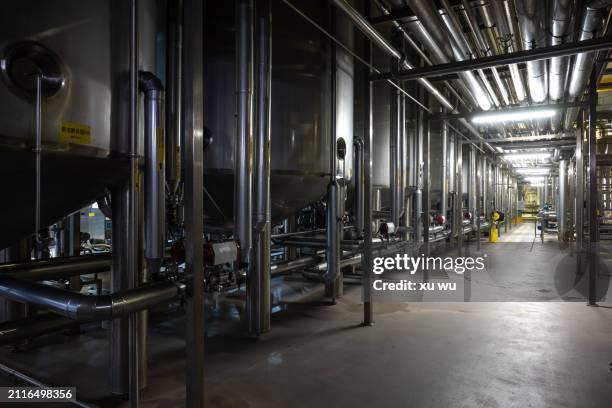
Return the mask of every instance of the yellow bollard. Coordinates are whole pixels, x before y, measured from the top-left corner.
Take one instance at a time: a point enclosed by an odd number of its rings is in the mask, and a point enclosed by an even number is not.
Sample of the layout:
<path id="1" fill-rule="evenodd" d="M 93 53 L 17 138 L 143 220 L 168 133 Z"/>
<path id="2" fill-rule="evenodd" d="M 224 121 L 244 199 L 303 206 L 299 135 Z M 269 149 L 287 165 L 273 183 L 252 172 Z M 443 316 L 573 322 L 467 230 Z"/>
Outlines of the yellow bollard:
<path id="1" fill-rule="evenodd" d="M 490 230 L 489 235 L 489 242 L 493 243 L 497 242 L 498 238 L 498 231 L 496 226 L 494 225 L 493 225 Z"/>

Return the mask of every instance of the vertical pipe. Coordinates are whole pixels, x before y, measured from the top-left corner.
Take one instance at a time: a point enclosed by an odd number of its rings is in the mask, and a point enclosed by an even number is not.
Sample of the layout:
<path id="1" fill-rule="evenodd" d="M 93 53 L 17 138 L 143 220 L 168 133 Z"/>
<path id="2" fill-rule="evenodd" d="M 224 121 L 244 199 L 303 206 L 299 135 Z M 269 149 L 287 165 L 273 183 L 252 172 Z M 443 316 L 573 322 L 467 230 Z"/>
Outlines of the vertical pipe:
<path id="1" fill-rule="evenodd" d="M 364 253 L 362 260 L 363 286 L 362 284 L 364 308 L 363 324 L 369 326 L 374 323 L 372 293 L 372 217 L 372 172 L 371 155 L 372 133 L 372 95 L 373 89 L 371 81 L 369 79 L 371 72 L 370 68 L 364 67 L 365 72 L 364 103 L 364 147 L 363 151 L 364 163 Z M 364 42 L 364 59 L 369 62 L 371 61 L 371 43 L 367 38 Z M 364 0 L 365 17 L 369 19 L 371 6 L 370 0 Z"/>
<path id="2" fill-rule="evenodd" d="M 431 184 L 430 175 L 430 156 L 431 146 L 430 148 L 431 131 L 430 122 L 428 117 L 428 113 L 424 112 L 423 111 L 422 118 L 424 122 L 422 128 L 424 132 L 422 136 L 423 164 L 423 199 L 422 203 L 423 209 L 422 219 L 423 231 L 423 240 L 425 244 L 425 255 L 429 256 L 429 235 L 430 221 L 431 199 L 430 189 Z"/>
<path id="3" fill-rule="evenodd" d="M 234 156 L 234 236 L 240 245 L 240 261 L 250 265 L 252 256 L 252 96 L 252 54 L 253 32 L 252 12 L 253 6 L 252 0 L 236 0 L 236 78 L 237 114 L 236 139 Z"/>
<path id="4" fill-rule="evenodd" d="M 271 40 L 271 0 L 257 0 L 256 9 L 257 70 L 256 97 L 257 126 L 255 150 L 255 204 L 253 217 L 255 221 L 255 229 L 256 233 L 254 237 L 255 265 L 250 271 L 252 275 L 249 280 L 248 302 L 249 312 L 249 332 L 256 334 L 264 333 L 270 330 L 270 263 L 271 215 L 270 192 L 270 157 L 271 75 Z"/>
<path id="5" fill-rule="evenodd" d="M 558 227 L 558 239 L 561 241 L 565 241 L 567 237 L 566 236 L 566 227 L 567 211 L 566 207 L 567 197 L 567 160 L 559 160 L 559 200 L 557 209 Z"/>
<path id="6" fill-rule="evenodd" d="M 353 145 L 354 143 L 355 167 L 355 178 L 354 183 L 355 207 L 354 211 L 355 217 L 355 225 L 359 233 L 359 236 L 362 236 L 364 228 L 364 168 L 363 147 L 364 143 L 362 139 L 354 138 Z"/>
<path id="7" fill-rule="evenodd" d="M 391 198 L 391 222 L 397 227 L 399 224 L 401 201 L 400 193 L 401 185 L 401 169 L 400 165 L 401 159 L 401 153 L 400 149 L 401 141 L 401 95 L 398 89 L 394 87 L 390 87 L 390 111 L 389 170 L 389 174 Z M 393 32 L 395 46 L 401 45 L 401 35 L 397 32 Z M 391 58 L 391 64 L 394 69 L 399 69 L 399 64 L 397 58 Z"/>
<path id="8" fill-rule="evenodd" d="M 129 87 L 129 137 L 130 177 L 128 193 L 128 235 L 127 250 L 128 290 L 137 287 L 139 276 L 138 260 L 139 254 L 138 236 L 139 232 L 138 189 L 139 168 L 138 159 L 138 0 L 131 0 L 130 7 L 130 40 Z M 128 342 L 129 368 L 129 396 L 130 406 L 134 408 L 139 406 L 138 321 L 138 313 L 130 313 L 129 318 Z"/>
<path id="9" fill-rule="evenodd" d="M 455 199 L 456 211 L 455 210 L 457 234 L 457 247 L 459 255 L 462 251 L 463 239 L 463 181 L 463 145 L 460 134 L 456 134 L 456 173 L 455 182 L 457 187 L 456 190 L 457 191 Z"/>
<path id="10" fill-rule="evenodd" d="M 183 23 L 184 54 L 182 95 L 183 99 L 184 150 L 185 188 L 185 248 L 186 252 L 185 275 L 191 277 L 185 298 L 186 320 L 185 336 L 186 342 L 186 408 L 204 408 L 204 320 L 204 307 L 203 294 L 204 290 L 203 239 L 203 98 L 203 2 L 198 0 L 184 0 Z"/>
<path id="11" fill-rule="evenodd" d="M 469 157 L 468 180 L 468 211 L 472 214 L 472 218 L 471 223 L 474 228 L 476 225 L 477 216 L 476 212 L 477 196 L 476 192 L 477 188 L 476 183 L 476 168 L 477 170 L 476 161 L 476 150 L 474 145 L 470 145 Z"/>
<path id="12" fill-rule="evenodd" d="M 576 192 L 574 206 L 575 204 L 575 219 L 576 241 L 576 248 L 580 258 L 583 245 L 584 227 L 584 172 L 583 149 L 583 141 L 584 123 L 580 123 L 579 127 L 576 131 L 576 147 L 575 151 L 576 163 Z M 580 263 L 578 263 L 578 267 L 580 267 Z"/>
<path id="13" fill-rule="evenodd" d="M 474 174 L 476 184 L 475 189 L 476 204 L 475 208 L 476 226 L 476 234 L 477 250 L 480 251 L 481 227 L 481 220 L 480 216 L 482 211 L 481 197 L 482 185 L 481 186 L 482 176 L 477 161 L 477 155 L 475 154 L 474 157 L 475 161 L 474 166 L 475 176 Z M 475 149 L 473 146 L 473 151 L 475 153 Z M 480 159 L 483 160 L 483 158 Z"/>
<path id="14" fill-rule="evenodd" d="M 167 95 L 166 118 L 167 133 L 166 142 L 166 179 L 169 193 L 172 198 L 176 195 L 181 175 L 181 156 L 182 120 L 182 67 L 183 57 L 182 36 L 183 0 L 168 0 L 167 49 L 166 78 Z"/>
<path id="15" fill-rule="evenodd" d="M 597 278 L 599 258 L 599 231 L 598 206 L 597 165 L 596 158 L 597 152 L 596 147 L 596 137 L 597 105 L 598 101 L 597 92 L 597 69 L 592 69 L 589 87 L 589 132 L 588 136 L 589 156 L 589 204 L 588 213 L 590 218 L 589 223 L 589 278 L 588 305 L 595 305 L 597 298 Z"/>
<path id="16" fill-rule="evenodd" d="M 330 136 L 330 154 L 329 158 L 330 174 L 330 178 L 327 190 L 326 225 L 326 252 L 327 270 L 324 276 L 328 290 L 328 294 L 335 298 L 333 287 L 339 274 L 340 264 L 340 233 L 341 227 L 340 218 L 338 213 L 339 205 L 339 198 L 341 188 L 338 183 L 337 152 L 337 131 L 336 124 L 337 94 L 337 71 L 336 44 L 330 41 L 330 62 L 329 66 L 330 84 L 329 114 Z M 330 6 L 331 16 L 331 31 L 335 36 L 336 18 L 336 9 Z"/>
<path id="17" fill-rule="evenodd" d="M 441 173 L 441 215 L 448 219 L 448 211 L 447 207 L 448 203 L 448 162 L 449 158 L 448 151 L 448 137 L 449 139 L 448 130 L 448 125 L 447 121 L 442 121 L 442 158 L 441 162 L 442 166 Z"/>
<path id="18" fill-rule="evenodd" d="M 144 187 L 145 197 L 145 257 L 147 261 L 147 275 L 158 273 L 164 256 L 165 247 L 165 149 L 163 115 L 164 93 L 160 80 L 149 73 L 141 72 L 140 77 L 141 83 L 146 82 L 151 85 L 145 90 L 144 138 L 145 142 L 145 183 Z"/>
<path id="19" fill-rule="evenodd" d="M 41 180 L 42 136 L 42 73 L 37 73 L 35 77 L 36 81 L 35 110 L 35 137 L 33 149 L 33 152 L 35 156 L 35 231 L 36 253 L 37 260 L 41 257 L 41 239 L 40 235 L 41 223 L 40 219 L 41 207 Z"/>

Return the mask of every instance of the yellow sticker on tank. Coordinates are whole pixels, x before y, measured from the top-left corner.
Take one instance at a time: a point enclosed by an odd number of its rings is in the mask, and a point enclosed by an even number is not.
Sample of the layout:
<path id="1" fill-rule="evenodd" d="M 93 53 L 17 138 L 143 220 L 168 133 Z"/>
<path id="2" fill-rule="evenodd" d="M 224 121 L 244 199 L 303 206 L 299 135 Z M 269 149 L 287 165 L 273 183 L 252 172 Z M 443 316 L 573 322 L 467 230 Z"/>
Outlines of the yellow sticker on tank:
<path id="1" fill-rule="evenodd" d="M 90 126 L 72 122 L 60 121 L 59 140 L 63 142 L 78 144 L 89 144 L 91 141 L 91 128 Z"/>

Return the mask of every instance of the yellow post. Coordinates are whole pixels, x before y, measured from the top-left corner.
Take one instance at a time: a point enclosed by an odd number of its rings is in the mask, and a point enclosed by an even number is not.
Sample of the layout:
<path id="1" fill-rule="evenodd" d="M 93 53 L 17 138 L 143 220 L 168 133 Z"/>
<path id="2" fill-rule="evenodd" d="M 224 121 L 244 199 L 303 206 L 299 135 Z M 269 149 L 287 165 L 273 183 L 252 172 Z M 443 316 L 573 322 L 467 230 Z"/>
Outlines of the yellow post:
<path id="1" fill-rule="evenodd" d="M 489 242 L 493 243 L 497 242 L 498 238 L 498 232 L 497 227 L 496 225 L 492 225 L 491 229 L 490 227 L 489 238 Z"/>

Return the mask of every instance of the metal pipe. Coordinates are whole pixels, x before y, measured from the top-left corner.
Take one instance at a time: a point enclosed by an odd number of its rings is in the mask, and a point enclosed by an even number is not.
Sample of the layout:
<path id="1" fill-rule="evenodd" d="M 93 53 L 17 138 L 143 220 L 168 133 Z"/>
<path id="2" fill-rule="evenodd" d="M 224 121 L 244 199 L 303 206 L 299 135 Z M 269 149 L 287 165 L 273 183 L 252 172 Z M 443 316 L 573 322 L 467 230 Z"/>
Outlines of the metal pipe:
<path id="1" fill-rule="evenodd" d="M 145 96 L 144 133 L 145 145 L 145 184 L 144 188 L 145 198 L 144 208 L 145 214 L 145 258 L 147 262 L 148 274 L 155 274 L 159 271 L 164 255 L 165 245 L 165 145 L 164 136 L 165 130 L 163 122 L 164 89 L 161 80 L 151 73 L 140 71 L 139 76 L 139 89 Z"/>
<path id="2" fill-rule="evenodd" d="M 515 0 L 517 16 L 520 24 L 523 44 L 523 49 L 530 50 L 538 48 L 544 45 L 544 37 L 541 33 L 545 31 L 543 21 L 544 9 L 543 11 L 544 2 L 536 0 Z M 548 73 L 545 60 L 527 61 L 528 86 L 531 100 L 535 103 L 540 103 L 545 101 L 548 95 L 547 80 Z"/>
<path id="3" fill-rule="evenodd" d="M 551 3 L 551 13 L 550 11 L 551 20 L 550 45 L 559 45 L 571 40 L 571 19 L 574 9 L 574 0 L 553 0 Z M 549 91 L 551 100 L 557 102 L 563 99 L 565 92 L 565 86 L 570 57 L 565 56 L 563 57 L 553 57 L 550 61 Z M 558 130 L 561 126 L 561 115 L 557 115 L 553 123 L 553 130 Z"/>
<path id="4" fill-rule="evenodd" d="M 0 264 L 0 276 L 8 276 L 30 280 L 47 280 L 65 278 L 82 275 L 109 271 L 111 267 L 112 257 L 110 252 L 101 254 L 54 258 L 23 263 L 18 263 Z"/>
<path id="5" fill-rule="evenodd" d="M 588 53 L 596 51 L 606 50 L 612 48 L 612 40 L 609 38 L 599 38 L 578 42 L 573 42 L 556 46 L 544 47 L 533 50 L 521 51 L 508 54 L 502 54 L 489 57 L 485 57 L 474 60 L 461 61 L 420 68 L 412 68 L 403 70 L 397 73 L 386 73 L 376 74 L 371 76 L 371 80 L 386 80 L 390 78 L 395 78 L 399 80 L 413 80 L 420 81 L 430 77 L 435 77 L 469 70 L 520 63 L 537 60 L 545 60 L 553 57 L 571 55 L 576 54 L 582 51 Z"/>
<path id="6" fill-rule="evenodd" d="M 363 148 L 364 143 L 362 139 L 358 138 L 354 138 L 353 141 L 355 161 L 355 166 L 354 197 L 355 207 L 354 211 L 355 217 L 355 225 L 358 231 L 359 236 L 362 236 L 364 228 L 364 161 Z"/>
<path id="7" fill-rule="evenodd" d="M 41 223 L 41 176 L 42 168 L 41 169 L 42 150 L 42 73 L 37 73 L 35 76 L 36 84 L 35 107 L 35 137 L 33 149 L 33 152 L 35 156 L 35 228 L 36 256 L 38 259 L 41 255 L 42 244 L 40 235 Z"/>
<path id="8" fill-rule="evenodd" d="M 252 128 L 252 85 L 253 67 L 252 60 L 253 53 L 252 49 L 253 39 L 253 0 L 236 0 L 236 76 L 237 112 L 236 139 L 234 157 L 234 234 L 241 247 L 241 262 L 250 263 L 252 255 Z"/>
<path id="9" fill-rule="evenodd" d="M 40 314 L 16 320 L 7 321 L 0 323 L 0 345 L 5 345 L 17 342 L 22 340 L 31 338 L 73 327 L 75 323 L 72 319 L 54 314 L 51 313 L 47 314 Z"/>
<path id="10" fill-rule="evenodd" d="M 140 174 L 138 159 L 138 57 L 139 53 L 138 46 L 138 0 L 130 0 L 130 21 L 129 25 L 130 37 L 129 78 L 129 143 L 130 175 L 128 193 L 128 205 L 127 260 L 128 289 L 136 289 L 140 273 L 138 264 L 139 250 L 139 224 L 138 181 Z M 135 312 L 129 316 L 128 333 L 128 352 L 129 360 L 128 371 L 129 387 L 128 391 L 130 408 L 138 408 L 139 404 L 138 339 L 138 316 Z"/>
<path id="11" fill-rule="evenodd" d="M 415 13 L 425 28 L 430 36 L 432 45 L 443 53 L 447 59 L 465 60 L 466 58 L 462 52 L 458 52 L 456 47 L 462 47 L 458 44 L 458 40 L 446 34 L 443 29 L 444 24 L 437 10 L 430 1 L 424 0 L 408 0 L 407 2 L 411 8 Z M 484 110 L 488 110 L 492 107 L 488 95 L 477 78 L 469 71 L 465 71 L 459 75 L 468 85 L 469 89 L 473 92 L 479 106 Z"/>
<path id="12" fill-rule="evenodd" d="M 408 70 L 412 71 L 416 68 L 378 32 L 363 16 L 344 0 L 331 0 L 360 30 L 365 35 L 387 53 L 400 61 L 400 65 L 404 71 Z M 430 82 L 426 78 L 415 79 L 440 103 L 454 113 L 458 113 L 458 111 L 442 93 Z M 480 140 L 482 137 L 477 129 L 470 123 L 464 119 L 459 120 L 468 130 L 472 134 Z M 493 151 L 492 146 L 486 145 Z"/>
<path id="13" fill-rule="evenodd" d="M 576 131 L 576 150 L 575 148 L 576 168 L 576 191 L 574 204 L 575 208 L 574 214 L 575 214 L 576 248 L 578 249 L 579 258 L 583 247 L 584 229 L 584 166 L 583 149 L 584 123 Z M 578 268 L 580 268 L 582 264 L 578 263 Z"/>
<path id="14" fill-rule="evenodd" d="M 394 88 L 390 88 L 390 117 L 389 164 L 389 172 L 391 203 L 391 221 L 395 226 L 399 225 L 401 206 L 401 199 L 400 195 L 401 187 L 401 153 L 400 148 L 401 142 L 400 123 L 401 111 L 401 100 L 400 93 Z"/>
<path id="15" fill-rule="evenodd" d="M 255 222 L 254 246 L 254 267 L 249 270 L 251 274 L 248 285 L 249 332 L 257 334 L 264 333 L 270 330 L 270 264 L 271 254 L 270 249 L 271 227 L 270 184 L 271 102 L 271 66 L 272 62 L 271 8 L 271 0 L 258 0 L 256 10 L 257 69 L 256 98 L 257 126 L 256 130 L 254 175 L 255 183 L 254 197 L 255 201 L 253 217 Z"/>
<path id="16" fill-rule="evenodd" d="M 341 237 L 339 231 L 338 200 L 339 188 L 338 183 L 334 181 L 328 184 L 327 193 L 327 218 L 326 223 L 327 227 L 326 236 L 326 256 L 329 266 L 327 271 L 324 276 L 327 282 L 333 282 L 336 278 L 339 272 L 340 244 Z"/>
<path id="17" fill-rule="evenodd" d="M 470 29 L 473 33 L 480 51 L 480 56 L 489 56 L 493 55 L 491 48 L 487 43 L 487 41 L 480 31 L 478 23 L 468 0 L 462 0 L 464 13 Z M 491 70 L 493 78 L 502 97 L 503 103 L 505 105 L 510 105 L 510 100 L 509 93 L 503 80 L 502 80 L 496 67 L 492 67 Z"/>
<path id="18" fill-rule="evenodd" d="M 186 353 L 185 362 L 186 401 L 185 406 L 189 408 L 200 408 L 205 406 L 204 374 L 205 349 L 204 284 L 203 237 L 203 155 L 204 139 L 203 107 L 204 91 L 203 82 L 204 2 L 199 0 L 184 0 L 183 39 L 184 43 L 183 86 L 184 134 L 184 195 L 185 219 L 190 221 L 185 223 L 185 269 L 191 276 L 185 298 L 186 321 L 185 328 Z"/>
<path id="19" fill-rule="evenodd" d="M 447 219 L 448 215 L 448 162 L 449 158 L 448 151 L 448 141 L 449 137 L 448 130 L 448 126 L 446 121 L 442 121 L 442 130 L 441 134 L 442 140 L 442 153 L 441 162 L 442 166 L 441 173 L 441 215 Z"/>
<path id="20" fill-rule="evenodd" d="M 598 99 L 597 92 L 597 74 L 595 69 L 592 69 L 589 87 L 588 140 L 588 151 L 589 157 L 588 168 L 588 205 L 587 212 L 589 215 L 589 239 L 588 246 L 589 250 L 588 275 L 588 305 L 596 305 L 597 297 L 597 278 L 600 260 L 599 240 L 598 191 L 597 158 L 597 145 L 596 134 L 597 112 Z"/>
<path id="21" fill-rule="evenodd" d="M 55 288 L 50 286 L 10 277 L 0 277 L 0 296 L 21 302 L 26 302 L 77 321 L 86 321 L 112 319 L 117 317 L 149 308 L 164 301 L 176 298 L 182 291 L 181 286 L 173 282 L 161 282 L 107 295 L 90 296 Z"/>
<path id="22" fill-rule="evenodd" d="M 567 97 L 569 101 L 574 101 L 580 98 L 585 89 L 586 83 L 595 63 L 596 57 L 596 52 L 582 52 L 576 55 L 570 77 Z M 603 25 L 605 14 L 604 12 L 607 6 L 604 1 L 603 7 L 596 1 L 591 1 L 586 5 L 584 10 L 580 33 L 578 36 L 578 45 L 595 41 L 595 37 Z M 578 115 L 579 109 L 574 107 L 567 110 L 563 127 L 567 130 L 571 129 Z M 611 42 L 610 38 L 603 38 L 604 41 Z"/>
<path id="23" fill-rule="evenodd" d="M 167 52 L 166 71 L 167 96 L 166 119 L 167 132 L 166 145 L 166 164 L 165 168 L 168 190 L 171 197 L 175 196 L 180 182 L 181 172 L 181 142 L 183 129 L 182 122 L 182 80 L 183 46 L 182 42 L 183 18 L 183 0 L 169 0 L 167 6 L 168 10 L 167 35 Z"/>
<path id="24" fill-rule="evenodd" d="M 372 247 L 371 243 L 372 237 L 372 173 L 371 152 L 373 131 L 372 126 L 372 115 L 373 85 L 368 77 L 371 73 L 370 67 L 364 68 L 365 77 L 364 79 L 363 118 L 363 128 L 364 142 L 363 151 L 364 187 L 363 191 L 364 201 L 364 243 L 362 262 L 361 267 L 363 276 L 362 283 L 363 311 L 363 325 L 370 326 L 374 324 L 374 319 L 372 293 Z M 371 63 L 372 55 L 371 43 L 367 38 L 364 42 L 364 58 L 366 62 Z M 364 0 L 364 7 L 367 18 L 370 14 L 371 5 L 369 0 Z"/>
<path id="25" fill-rule="evenodd" d="M 559 199 L 557 209 L 558 235 L 559 241 L 566 241 L 567 238 L 566 234 L 567 222 L 567 211 L 566 207 L 567 199 L 567 160 L 559 160 Z"/>

